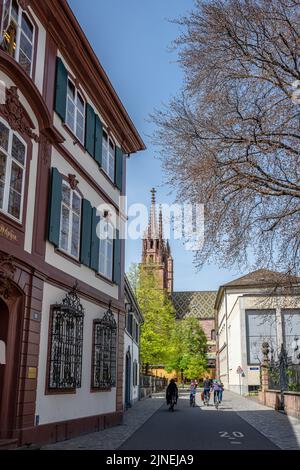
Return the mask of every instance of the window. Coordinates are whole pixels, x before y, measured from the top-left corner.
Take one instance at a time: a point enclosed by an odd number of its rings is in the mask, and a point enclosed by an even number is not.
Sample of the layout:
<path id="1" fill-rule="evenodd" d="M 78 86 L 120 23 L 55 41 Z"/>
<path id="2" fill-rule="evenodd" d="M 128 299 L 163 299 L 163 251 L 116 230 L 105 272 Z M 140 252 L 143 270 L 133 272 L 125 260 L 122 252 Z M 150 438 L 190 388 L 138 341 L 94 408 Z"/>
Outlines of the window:
<path id="1" fill-rule="evenodd" d="M 92 387 L 97 389 L 114 387 L 116 383 L 116 359 L 117 337 L 117 325 L 110 307 L 102 319 L 94 322 L 93 341 L 93 364 L 92 383 Z"/>
<path id="2" fill-rule="evenodd" d="M 26 146 L 23 140 L 5 124 L 0 119 L 0 210 L 20 221 L 22 217 L 22 211 L 24 187 L 24 181 L 26 157 Z"/>
<path id="3" fill-rule="evenodd" d="M 300 338 L 300 309 L 282 309 L 283 317 L 283 326 L 284 342 L 285 348 L 287 352 L 288 357 L 294 358 L 295 351 L 293 345 L 295 338 Z M 299 351 L 296 352 L 299 354 Z"/>
<path id="4" fill-rule="evenodd" d="M 138 384 L 138 365 L 136 360 L 134 360 L 133 365 L 133 386 L 137 386 Z"/>
<path id="5" fill-rule="evenodd" d="M 277 352 L 276 321 L 275 310 L 246 310 L 247 322 L 247 338 L 248 360 L 248 364 L 259 364 L 262 359 L 262 342 L 268 342 L 271 350 L 273 348 L 275 355 Z"/>
<path id="6" fill-rule="evenodd" d="M 211 340 L 215 341 L 216 339 L 215 330 L 213 330 L 215 329 L 211 330 Z"/>
<path id="7" fill-rule="evenodd" d="M 81 196 L 74 190 L 72 190 L 67 182 L 63 181 L 62 188 L 61 220 L 60 227 L 60 237 L 59 248 L 78 260 L 79 257 L 80 236 L 81 216 Z"/>
<path id="8" fill-rule="evenodd" d="M 50 332 L 51 332 L 50 361 L 48 389 L 71 389 L 81 387 L 82 353 L 83 337 L 83 329 L 84 311 L 76 292 L 75 287 L 73 290 L 66 295 L 61 304 L 54 305 L 52 309 Z"/>
<path id="9" fill-rule="evenodd" d="M 73 83 L 70 79 L 68 79 L 67 96 L 66 123 L 73 133 L 79 140 L 83 145 L 84 141 L 85 114 L 85 102 L 82 96 Z"/>
<path id="10" fill-rule="evenodd" d="M 128 313 L 127 322 L 127 330 L 130 335 L 132 335 L 133 331 L 133 316 L 132 312 L 130 312 Z"/>
<path id="11" fill-rule="evenodd" d="M 139 341 L 139 326 L 136 322 L 136 326 L 135 337 L 137 344 Z"/>
<path id="12" fill-rule="evenodd" d="M 112 181 L 114 180 L 115 172 L 115 146 L 112 140 L 108 136 L 108 134 L 104 131 L 103 130 L 102 147 L 102 166 L 107 175 L 109 176 Z"/>
<path id="13" fill-rule="evenodd" d="M 101 224 L 101 236 L 99 242 L 99 273 L 103 275 L 107 278 L 111 280 L 113 271 L 113 255 L 114 229 L 112 224 L 106 221 Z"/>
<path id="14" fill-rule="evenodd" d="M 12 56 L 16 59 L 24 70 L 30 75 L 32 74 L 33 51 L 34 37 L 34 27 L 27 15 L 21 8 L 16 0 L 4 0 L 2 11 L 1 26 L 2 48 L 8 52 Z"/>

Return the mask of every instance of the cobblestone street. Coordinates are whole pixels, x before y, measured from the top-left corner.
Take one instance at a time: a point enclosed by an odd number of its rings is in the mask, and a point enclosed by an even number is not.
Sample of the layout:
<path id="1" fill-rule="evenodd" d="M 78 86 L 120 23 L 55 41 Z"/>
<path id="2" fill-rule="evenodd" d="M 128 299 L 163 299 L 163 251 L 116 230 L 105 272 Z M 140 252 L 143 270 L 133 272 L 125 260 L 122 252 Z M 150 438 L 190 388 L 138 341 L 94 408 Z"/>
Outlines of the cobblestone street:
<path id="1" fill-rule="evenodd" d="M 225 392 L 223 403 L 218 411 L 213 406 L 203 407 L 197 394 L 197 407 L 191 410 L 188 404 L 188 393 L 181 390 L 178 408 L 171 418 L 176 426 L 170 430 L 175 432 L 176 442 L 167 440 L 165 431 L 170 425 L 170 415 L 164 405 L 164 394 L 154 394 L 152 398 L 146 399 L 137 403 L 125 413 L 122 425 L 99 432 L 51 445 L 45 446 L 41 449 L 101 449 L 106 450 L 171 448 L 182 449 L 225 449 L 229 448 L 246 449 L 300 449 L 300 422 L 260 404 L 254 399 L 248 399 L 231 392 Z M 233 432 L 242 432 L 244 437 L 238 441 L 228 436 Z M 229 439 L 221 439 L 227 435 Z M 208 433 L 202 433 L 204 428 Z"/>

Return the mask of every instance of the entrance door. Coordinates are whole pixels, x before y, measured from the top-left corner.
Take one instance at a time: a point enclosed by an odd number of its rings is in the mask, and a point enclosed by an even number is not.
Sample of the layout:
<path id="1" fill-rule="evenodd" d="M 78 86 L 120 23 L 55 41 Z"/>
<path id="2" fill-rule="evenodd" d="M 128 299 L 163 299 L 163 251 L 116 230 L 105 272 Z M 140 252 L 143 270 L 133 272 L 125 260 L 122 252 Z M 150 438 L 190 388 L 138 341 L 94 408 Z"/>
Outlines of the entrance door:
<path id="1" fill-rule="evenodd" d="M 22 296 L 15 290 L 7 301 L 0 298 L 0 339 L 3 350 L 3 342 L 5 345 L 5 364 L 0 365 L 0 438 L 12 438 L 16 424 L 16 405 L 18 385 L 19 358 L 21 335 L 23 304 Z"/>
<path id="2" fill-rule="evenodd" d="M 126 359 L 125 378 L 125 404 L 126 408 L 132 407 L 131 406 L 131 355 L 129 351 L 128 351 L 126 355 Z"/>
<path id="3" fill-rule="evenodd" d="M 9 311 L 7 306 L 4 301 L 0 297 L 0 437 L 3 423 L 1 421 L 1 405 L 3 402 L 4 384 L 5 372 L 7 357 L 7 345 L 8 331 Z M 2 363 L 5 357 L 5 364 Z"/>

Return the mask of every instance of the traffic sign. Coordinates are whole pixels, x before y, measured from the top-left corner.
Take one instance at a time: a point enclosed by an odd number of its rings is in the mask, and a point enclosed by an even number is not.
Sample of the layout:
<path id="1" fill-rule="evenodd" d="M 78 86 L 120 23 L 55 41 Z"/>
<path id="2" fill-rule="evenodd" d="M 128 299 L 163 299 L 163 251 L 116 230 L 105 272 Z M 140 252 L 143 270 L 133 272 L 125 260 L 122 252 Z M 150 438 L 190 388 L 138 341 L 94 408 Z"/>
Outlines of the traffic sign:
<path id="1" fill-rule="evenodd" d="M 237 371 L 235 371 L 239 374 L 242 374 L 243 372 L 243 370 L 241 366 L 238 366 Z"/>

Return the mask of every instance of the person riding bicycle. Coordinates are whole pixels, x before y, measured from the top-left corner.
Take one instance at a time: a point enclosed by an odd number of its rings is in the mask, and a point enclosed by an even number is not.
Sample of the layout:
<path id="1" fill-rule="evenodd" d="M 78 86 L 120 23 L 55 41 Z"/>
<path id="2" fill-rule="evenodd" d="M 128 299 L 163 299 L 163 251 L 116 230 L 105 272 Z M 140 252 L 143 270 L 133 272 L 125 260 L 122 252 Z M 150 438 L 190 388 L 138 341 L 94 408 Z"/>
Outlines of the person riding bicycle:
<path id="1" fill-rule="evenodd" d="M 214 404 L 216 401 L 216 397 L 220 403 L 220 392 L 222 391 L 222 387 L 220 381 L 216 379 L 214 381 L 213 379 L 212 389 L 214 393 Z"/>
<path id="2" fill-rule="evenodd" d="M 208 400 L 210 396 L 211 384 L 211 378 L 210 380 L 207 376 L 203 383 L 204 391 L 204 399 L 208 397 Z"/>
<path id="3" fill-rule="evenodd" d="M 174 397 L 175 395 L 175 403 L 177 403 L 178 397 L 178 389 L 174 379 L 171 379 L 166 391 L 166 397 L 167 405 L 171 403 L 173 395 Z"/>
<path id="4" fill-rule="evenodd" d="M 197 384 L 193 381 L 191 381 L 190 388 L 190 403 L 194 403 L 193 402 L 195 399 L 196 394 L 196 390 Z"/>

